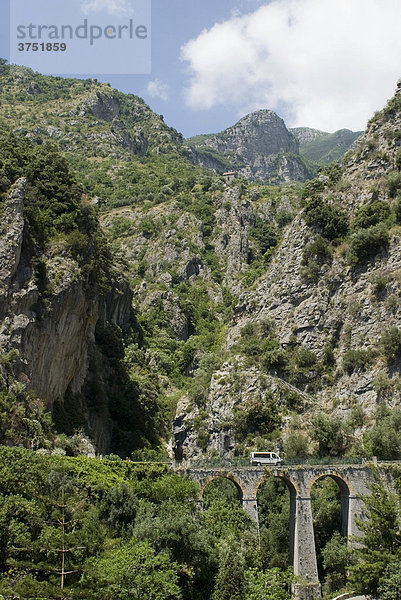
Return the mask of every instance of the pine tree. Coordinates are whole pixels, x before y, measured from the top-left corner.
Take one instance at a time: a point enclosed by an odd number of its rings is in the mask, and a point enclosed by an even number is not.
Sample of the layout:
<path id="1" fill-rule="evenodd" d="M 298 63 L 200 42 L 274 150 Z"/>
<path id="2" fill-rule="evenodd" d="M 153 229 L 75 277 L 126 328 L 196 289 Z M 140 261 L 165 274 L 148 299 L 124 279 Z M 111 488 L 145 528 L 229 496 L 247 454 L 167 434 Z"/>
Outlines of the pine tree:
<path id="1" fill-rule="evenodd" d="M 82 560 L 86 547 L 82 541 L 82 523 L 85 504 L 72 481 L 64 472 L 51 471 L 48 480 L 48 485 L 52 500 L 50 519 L 46 526 L 42 530 L 39 541 L 41 548 L 41 553 L 45 560 L 40 564 L 41 569 L 59 577 L 60 589 L 64 589 L 67 576 L 80 571 L 78 565 Z"/>

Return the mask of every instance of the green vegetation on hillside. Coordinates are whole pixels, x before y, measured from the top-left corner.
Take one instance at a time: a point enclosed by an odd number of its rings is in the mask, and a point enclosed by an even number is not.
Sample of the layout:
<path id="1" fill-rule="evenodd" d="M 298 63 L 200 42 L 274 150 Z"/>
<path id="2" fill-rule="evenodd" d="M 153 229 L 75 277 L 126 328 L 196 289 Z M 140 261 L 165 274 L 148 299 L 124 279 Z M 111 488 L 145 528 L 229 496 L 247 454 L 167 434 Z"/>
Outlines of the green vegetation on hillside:
<path id="1" fill-rule="evenodd" d="M 109 252 L 92 207 L 88 203 L 82 202 L 82 188 L 68 169 L 68 165 L 55 146 L 48 143 L 38 146 L 31 145 L 19 137 L 11 134 L 0 138 L 0 192 L 2 201 L 11 184 L 21 177 L 27 178 L 27 189 L 24 202 L 25 236 L 24 242 L 29 250 L 31 260 L 42 286 L 46 287 L 46 266 L 40 258 L 48 243 L 56 241 L 63 244 L 66 250 L 78 263 L 92 293 L 96 293 L 97 289 L 106 292 L 111 260 Z"/>
<path id="2" fill-rule="evenodd" d="M 172 472 L 166 465 L 128 462 L 111 456 L 100 459 L 48 456 L 19 448 L 0 447 L 0 521 L 2 532 L 0 552 L 0 592 L 5 598 L 86 599 L 137 598 L 143 600 L 200 600 L 206 597 L 218 600 L 289 600 L 289 520 L 290 512 L 289 493 L 282 481 L 267 475 L 258 492 L 260 519 L 260 547 L 255 525 L 240 505 L 234 483 L 221 477 L 207 485 L 204 495 L 204 509 L 200 510 L 196 501 L 199 491 L 196 485 Z M 325 599 L 350 586 L 362 593 L 374 594 L 379 600 L 393 599 L 400 573 L 400 506 L 396 493 L 388 492 L 377 474 L 365 499 L 367 519 L 358 523 L 363 539 L 356 549 L 347 546 L 340 534 L 340 492 L 336 483 L 328 477 L 312 487 L 312 510 L 319 569 Z M 400 472 L 394 469 L 395 485 L 400 486 Z"/>
<path id="3" fill-rule="evenodd" d="M 346 241 L 348 263 L 354 267 L 365 263 L 369 260 L 373 260 L 378 253 L 386 251 L 390 242 L 389 229 L 399 221 L 399 198 L 390 205 L 382 199 L 364 203 L 356 212 L 350 224 L 346 213 L 335 204 L 334 195 L 327 197 L 323 192 L 327 188 L 334 190 L 341 184 L 342 170 L 339 165 L 334 164 L 321 169 L 321 176 L 311 181 L 305 183 L 302 194 L 305 222 L 319 234 L 312 246 L 304 247 L 304 259 L 308 266 L 304 271 L 305 279 L 316 282 L 321 266 L 326 262 L 332 250 L 331 242 L 336 245 L 341 241 Z M 398 178 L 399 173 L 393 173 L 388 186 L 393 196 L 397 192 L 401 185 Z M 324 250 L 324 240 L 328 241 Z M 318 248 L 319 239 L 323 240 Z"/>
<path id="4" fill-rule="evenodd" d="M 334 300 L 334 281 L 320 282 L 341 255 L 353 279 L 388 250 L 393 228 L 401 223 L 401 153 L 398 149 L 389 175 L 356 210 L 347 207 L 341 194 L 349 185 L 339 164 L 324 165 L 317 178 L 302 186 L 254 185 L 240 178 L 230 187 L 219 176 L 193 165 L 179 135 L 136 96 L 122 94 L 99 82 L 51 78 L 0 62 L 0 211 L 15 179 L 26 176 L 25 227 L 22 260 L 38 289 L 37 323 L 44 323 L 63 278 L 62 269 L 53 276 L 47 271 L 48 257 L 54 254 L 68 259 L 89 298 L 103 307 L 113 286 L 116 266 L 134 291 L 134 305 L 127 331 L 99 318 L 88 360 L 90 376 L 80 391 L 55 400 L 52 415 L 24 382 L 15 380 L 13 367 L 21 358 L 14 350 L 0 357 L 0 594 L 9 599 L 231 600 L 287 600 L 289 596 L 289 493 L 282 482 L 267 476 L 257 495 L 260 508 L 260 548 L 255 527 L 240 505 L 236 488 L 222 479 L 205 489 L 203 513 L 197 509 L 197 488 L 158 461 L 167 460 L 166 446 L 179 399 L 192 421 L 186 424 L 203 455 L 212 458 L 211 436 L 228 433 L 236 455 L 243 457 L 253 448 L 281 447 L 287 461 L 300 458 L 331 462 L 361 455 L 389 460 L 401 457 L 401 410 L 386 406 L 400 388 L 401 332 L 391 317 L 373 347 L 353 348 L 351 326 L 339 321 L 337 334 L 325 338 L 318 349 L 297 336 L 295 310 L 306 298 L 297 292 L 289 318 L 295 327 L 284 337 L 276 324 L 253 310 L 251 291 L 271 284 L 266 274 L 294 217 L 303 218 L 307 241 L 299 253 L 302 293 L 318 292 L 314 310 Z M 388 493 L 377 478 L 366 501 L 368 520 L 360 525 L 365 540 L 354 553 L 340 534 L 340 491 L 331 479 L 314 484 L 311 496 L 319 572 L 327 598 L 349 585 L 383 600 L 395 600 L 400 591 L 400 496 Z M 347 416 L 335 411 L 340 401 L 329 394 L 341 376 L 352 389 L 354 376 L 380 366 L 372 384 L 378 399 L 376 410 L 368 412 L 355 396 L 341 403 Z M 91 450 L 89 409 L 111 423 L 111 455 L 102 460 L 78 457 Z M 390 277 L 381 270 L 368 276 L 366 300 L 376 306 L 385 296 Z M 219 432 L 208 425 L 217 395 L 224 415 Z M 338 157 L 331 138 L 320 136 L 319 155 Z M 370 158 L 380 158 L 376 139 L 366 143 Z M 394 315 L 398 297 L 387 297 L 385 308 Z M 400 105 L 395 99 L 383 113 L 387 119 Z M 155 462 L 134 464 L 116 455 Z M 389 131 L 389 139 L 399 141 L 399 133 Z M 338 357 L 339 337 L 345 343 Z M 225 167 L 236 164 L 225 156 Z M 234 319 L 242 323 L 235 332 Z"/>
<path id="5" fill-rule="evenodd" d="M 335 161 L 340 161 L 344 155 L 355 142 L 362 132 L 355 132 L 345 129 L 338 130 L 332 134 L 308 128 L 301 127 L 289 129 L 300 142 L 299 148 L 301 156 L 312 164 L 318 167 L 329 164 Z"/>
<path id="6" fill-rule="evenodd" d="M 85 192 L 90 196 L 99 198 L 100 204 L 108 207 L 135 204 L 138 200 L 157 199 L 162 192 L 162 188 L 174 182 L 179 186 L 180 174 L 195 168 L 185 157 L 185 151 L 181 149 L 182 136 L 175 130 L 166 126 L 162 118 L 151 111 L 140 97 L 115 91 L 107 84 L 102 84 L 93 79 L 83 80 L 44 76 L 27 68 L 4 65 L 0 75 L 0 120 L 21 136 L 25 136 L 36 144 L 42 144 L 48 141 L 56 142 L 69 164 L 77 174 Z M 148 156 L 154 157 L 156 174 L 153 171 L 153 165 Z M 159 174 L 157 166 L 160 162 L 164 163 Z M 169 155 L 169 159 L 159 158 L 162 154 Z"/>

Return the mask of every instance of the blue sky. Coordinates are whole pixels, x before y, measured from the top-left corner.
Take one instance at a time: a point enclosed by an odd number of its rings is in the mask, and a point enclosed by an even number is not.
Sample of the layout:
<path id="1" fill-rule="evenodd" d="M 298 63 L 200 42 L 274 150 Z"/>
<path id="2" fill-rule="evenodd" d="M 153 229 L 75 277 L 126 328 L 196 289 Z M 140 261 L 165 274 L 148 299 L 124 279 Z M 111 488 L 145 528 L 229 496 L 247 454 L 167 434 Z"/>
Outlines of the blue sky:
<path id="1" fill-rule="evenodd" d="M 401 76 L 401 37 L 399 31 L 401 24 L 401 1 L 392 0 L 152 0 L 151 40 L 152 48 L 151 72 L 147 75 L 95 75 L 98 79 L 110 82 L 113 87 L 143 97 L 153 110 L 163 115 L 167 124 L 176 128 L 186 136 L 219 131 L 234 123 L 247 112 L 264 108 L 272 108 L 291 126 L 303 125 L 331 131 L 341 128 L 362 129 L 374 111 L 381 108 L 393 93 L 397 79 Z M 8 0 L 0 0 L 0 56 L 9 58 L 9 29 Z M 113 17 L 132 0 L 73 0 L 84 4 L 91 9 L 101 6 Z M 30 5 L 39 11 L 42 0 L 30 0 Z M 61 6 L 68 7 L 71 0 L 63 0 Z"/>

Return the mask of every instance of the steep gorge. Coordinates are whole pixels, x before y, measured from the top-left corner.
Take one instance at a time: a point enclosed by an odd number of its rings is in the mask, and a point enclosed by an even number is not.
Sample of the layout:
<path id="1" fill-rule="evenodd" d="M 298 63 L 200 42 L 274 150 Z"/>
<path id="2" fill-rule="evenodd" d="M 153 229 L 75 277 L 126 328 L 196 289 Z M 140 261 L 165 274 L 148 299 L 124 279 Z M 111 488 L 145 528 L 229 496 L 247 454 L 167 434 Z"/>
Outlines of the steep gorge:
<path id="1" fill-rule="evenodd" d="M 298 455 L 323 452 L 314 436 L 316 419 L 337 419 L 345 428 L 336 454 L 359 451 L 364 433 L 375 424 L 377 404 L 400 405 L 400 353 L 385 351 L 384 333 L 398 337 L 401 257 L 399 253 L 400 126 L 400 91 L 373 120 L 353 151 L 344 156 L 344 166 L 326 166 L 317 178 L 304 184 L 271 185 L 241 180 L 229 186 L 215 173 L 191 165 L 181 138 L 136 97 L 124 95 L 94 81 L 67 83 L 14 68 L 6 72 L 0 107 L 1 128 L 29 141 L 30 154 L 39 156 L 49 140 L 57 142 L 82 185 L 74 201 L 74 217 L 64 216 L 40 250 L 30 243 L 32 205 L 43 208 L 32 184 L 32 169 L 11 171 L 9 156 L 2 157 L 0 167 L 8 173 L 3 189 L 1 246 L 0 341 L 3 357 L 12 357 L 14 376 L 51 409 L 58 428 L 71 436 L 82 426 L 100 452 L 116 451 L 123 455 L 141 447 L 184 458 L 246 455 L 251 448 L 275 447 L 290 454 L 290 445 L 302 439 Z M 94 248 L 106 250 L 108 267 L 95 274 L 98 262 L 92 261 Z M 91 222 L 89 235 L 82 224 L 70 225 L 82 211 Z M 35 118 L 39 97 L 49 112 Z M 46 211 L 60 197 L 50 189 Z M 97 237 L 100 232 L 94 205 L 108 241 Z M 265 151 L 255 142 L 255 153 Z M 55 147 L 48 151 L 58 159 Z"/>

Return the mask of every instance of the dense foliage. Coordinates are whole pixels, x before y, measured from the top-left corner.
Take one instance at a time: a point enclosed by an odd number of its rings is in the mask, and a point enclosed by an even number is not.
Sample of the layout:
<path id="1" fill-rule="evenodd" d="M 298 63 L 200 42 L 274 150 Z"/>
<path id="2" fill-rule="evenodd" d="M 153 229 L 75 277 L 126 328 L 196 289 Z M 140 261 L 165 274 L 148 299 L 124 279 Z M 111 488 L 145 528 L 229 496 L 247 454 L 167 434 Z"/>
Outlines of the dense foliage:
<path id="1" fill-rule="evenodd" d="M 373 481 L 370 485 L 370 494 L 364 498 L 366 509 L 366 519 L 357 523 L 363 537 L 363 544 L 356 549 L 357 563 L 351 569 L 350 581 L 357 591 L 385 600 L 392 598 L 396 600 L 400 590 L 396 585 L 400 578 L 401 554 L 401 509 L 399 496 L 393 492 L 388 491 L 376 472 Z"/>
<path id="2" fill-rule="evenodd" d="M 288 600 L 289 573 L 285 570 L 263 568 L 254 527 L 234 496 L 214 487 L 203 512 L 199 512 L 195 500 L 198 492 L 194 484 L 177 476 L 161 465 L 142 465 L 120 460 L 73 459 L 43 456 L 19 449 L 4 448 L 0 449 L 1 542 L 0 547 L 0 592 L 7 598 L 91 599 L 184 600 L 212 597 L 217 599 L 237 597 L 241 600 Z"/>
<path id="3" fill-rule="evenodd" d="M 28 143 L 23 139 L 12 134 L 5 134 L 0 139 L 0 199 L 4 200 L 5 194 L 13 183 L 22 176 L 27 179 L 27 187 L 24 203 L 25 233 L 24 242 L 42 289 L 42 295 L 46 296 L 47 281 L 46 266 L 42 256 L 48 244 L 52 241 L 62 242 L 66 250 L 80 265 L 82 274 L 93 294 L 97 291 L 107 292 L 109 288 L 108 280 L 111 263 L 111 256 L 93 209 L 88 202 L 84 202 L 82 189 L 70 171 L 66 161 L 52 144 L 48 143 L 37 146 Z"/>

